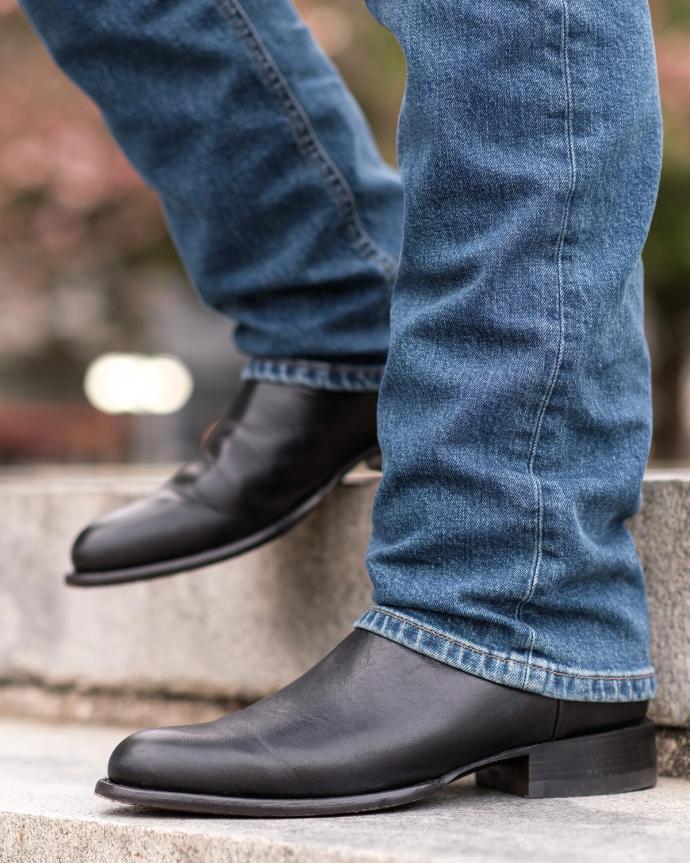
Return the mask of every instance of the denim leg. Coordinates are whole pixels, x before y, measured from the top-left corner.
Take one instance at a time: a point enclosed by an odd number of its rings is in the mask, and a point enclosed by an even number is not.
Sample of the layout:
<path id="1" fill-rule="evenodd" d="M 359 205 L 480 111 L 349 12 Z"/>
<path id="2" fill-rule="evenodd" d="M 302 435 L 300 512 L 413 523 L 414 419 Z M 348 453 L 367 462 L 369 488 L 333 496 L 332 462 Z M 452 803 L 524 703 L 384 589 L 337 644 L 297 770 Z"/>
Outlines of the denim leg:
<path id="1" fill-rule="evenodd" d="M 403 248 L 392 306 L 390 350 L 378 405 L 384 476 L 375 502 L 373 535 L 367 559 L 376 603 L 356 624 L 471 673 L 518 688 L 572 700 L 644 700 L 654 693 L 643 573 L 625 521 L 637 511 L 650 437 L 649 359 L 643 333 L 641 253 L 657 193 L 661 136 L 654 52 L 646 0 L 370 0 L 372 11 L 399 38 L 408 59 L 407 91 L 400 122 L 399 151 L 406 205 Z"/>
<path id="2" fill-rule="evenodd" d="M 98 3 L 22 0 L 23 6 L 59 65 L 99 105 L 113 134 L 134 166 L 160 195 L 180 256 L 204 301 L 235 321 L 238 349 L 253 358 L 245 371 L 245 377 L 347 389 L 378 389 L 388 345 L 390 293 L 396 270 L 402 219 L 402 195 L 399 177 L 381 159 L 362 114 L 333 66 L 317 46 L 288 0 L 102 0 Z"/>

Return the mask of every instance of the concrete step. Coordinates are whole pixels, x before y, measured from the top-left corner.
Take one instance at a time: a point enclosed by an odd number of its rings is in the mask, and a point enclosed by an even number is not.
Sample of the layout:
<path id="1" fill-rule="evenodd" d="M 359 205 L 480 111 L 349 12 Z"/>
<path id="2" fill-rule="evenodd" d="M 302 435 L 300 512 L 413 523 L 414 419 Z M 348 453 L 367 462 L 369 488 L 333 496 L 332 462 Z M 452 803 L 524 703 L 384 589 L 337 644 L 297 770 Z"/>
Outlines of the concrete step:
<path id="1" fill-rule="evenodd" d="M 4 562 L 0 582 L 0 712 L 44 712 L 106 719 L 116 717 L 123 697 L 128 708 L 143 711 L 149 698 L 157 710 L 165 699 L 169 712 L 194 711 L 218 700 L 242 704 L 252 701 L 292 680 L 333 646 L 350 628 L 353 620 L 369 603 L 370 588 L 363 565 L 375 484 L 367 474 L 354 475 L 311 516 L 290 533 L 271 544 L 235 560 L 188 575 L 102 589 L 66 588 L 62 582 L 72 537 L 95 516 L 134 499 L 157 485 L 165 474 L 130 473 L 123 475 L 83 469 L 0 478 L 0 558 Z"/>
<path id="2" fill-rule="evenodd" d="M 250 702 L 287 683 L 317 660 L 349 630 L 353 619 L 368 605 L 370 588 L 362 562 L 370 531 L 369 519 L 376 479 L 355 473 L 313 514 L 285 537 L 241 558 L 188 575 L 131 585 L 92 590 L 67 589 L 62 583 L 72 536 L 96 515 L 142 495 L 165 475 L 149 470 L 73 469 L 9 475 L 0 478 L 0 558 L 4 562 L 0 583 L 0 714 L 124 721 L 139 726 L 201 720 L 218 714 L 221 709 Z M 654 708 L 656 720 L 665 728 L 661 739 L 665 771 L 690 775 L 690 493 L 690 472 L 650 472 L 645 485 L 645 505 L 634 526 L 648 578 L 654 654 L 659 676 L 659 697 Z"/>
<path id="3" fill-rule="evenodd" d="M 619 796 L 530 801 L 475 787 L 472 779 L 464 780 L 424 802 L 400 810 L 361 816 L 292 820 L 251 820 L 162 816 L 109 803 L 92 795 L 93 784 L 103 773 L 110 751 L 123 734 L 122 729 L 6 722 L 0 722 L 0 861 L 12 863 L 126 863 L 139 860 L 149 863 L 373 863 L 560 863 L 687 863 L 690 838 L 690 781 L 664 778 L 655 789 Z"/>

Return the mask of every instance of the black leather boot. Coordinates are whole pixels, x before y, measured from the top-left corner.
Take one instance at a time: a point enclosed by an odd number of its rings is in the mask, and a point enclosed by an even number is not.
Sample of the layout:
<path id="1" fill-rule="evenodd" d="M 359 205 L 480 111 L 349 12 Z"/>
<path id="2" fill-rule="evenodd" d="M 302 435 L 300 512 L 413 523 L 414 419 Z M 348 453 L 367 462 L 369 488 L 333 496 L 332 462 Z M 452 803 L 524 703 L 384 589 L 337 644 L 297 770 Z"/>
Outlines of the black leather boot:
<path id="1" fill-rule="evenodd" d="M 284 533 L 315 507 L 360 460 L 375 460 L 378 450 L 376 435 L 376 393 L 337 392 L 260 382 L 245 383 L 235 403 L 198 456 L 158 491 L 95 522 L 84 530 L 74 543 L 72 555 L 75 571 L 65 578 L 70 585 L 93 586 L 142 580 L 192 569 L 238 555 Z"/>
<path id="2" fill-rule="evenodd" d="M 617 793 L 651 787 L 656 781 L 654 725 L 645 719 L 647 703 L 586 703 L 562 701 L 502 686 L 465 673 L 363 630 L 356 630 L 318 664 L 291 685 L 245 709 L 209 723 L 138 732 L 120 743 L 109 760 L 109 778 L 98 782 L 95 793 L 113 800 L 148 807 L 232 816 L 277 817 L 355 813 L 402 805 L 425 797 L 461 776 L 475 772 L 480 785 L 530 797 L 551 797 Z"/>

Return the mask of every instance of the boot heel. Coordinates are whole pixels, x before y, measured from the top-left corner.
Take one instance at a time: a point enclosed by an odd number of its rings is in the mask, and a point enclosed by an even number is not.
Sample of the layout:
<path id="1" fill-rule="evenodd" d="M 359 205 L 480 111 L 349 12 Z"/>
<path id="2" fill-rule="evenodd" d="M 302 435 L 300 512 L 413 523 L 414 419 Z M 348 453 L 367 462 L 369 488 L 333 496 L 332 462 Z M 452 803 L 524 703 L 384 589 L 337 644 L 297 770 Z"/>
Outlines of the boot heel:
<path id="1" fill-rule="evenodd" d="M 529 798 L 567 797 L 612 794 L 649 788 L 656 784 L 656 749 L 654 724 L 647 719 L 638 724 L 607 732 L 559 740 L 534 746 L 528 749 L 524 755 L 503 761 L 477 771 L 476 777 L 478 785 Z"/>

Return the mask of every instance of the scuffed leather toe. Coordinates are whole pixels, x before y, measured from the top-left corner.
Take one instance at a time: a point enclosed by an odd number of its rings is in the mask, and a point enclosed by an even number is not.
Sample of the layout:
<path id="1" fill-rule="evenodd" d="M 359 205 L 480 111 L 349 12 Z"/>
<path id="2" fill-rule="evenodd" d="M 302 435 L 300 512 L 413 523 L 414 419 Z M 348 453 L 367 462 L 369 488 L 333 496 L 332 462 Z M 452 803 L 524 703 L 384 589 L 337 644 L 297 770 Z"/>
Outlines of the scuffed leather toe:
<path id="1" fill-rule="evenodd" d="M 167 486 L 155 494 L 121 508 L 98 520 L 81 532 L 74 543 L 72 550 L 72 561 L 76 571 L 85 573 L 139 566 L 180 556 L 223 542 L 227 532 L 226 517 L 200 504 L 189 502 Z"/>

